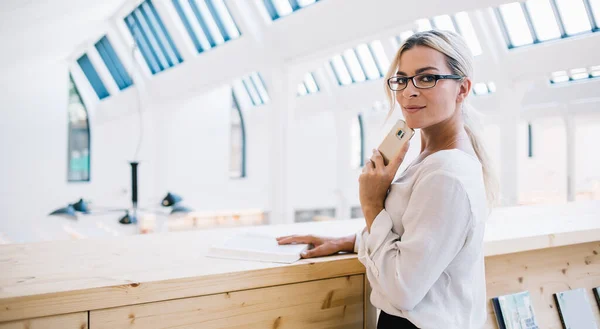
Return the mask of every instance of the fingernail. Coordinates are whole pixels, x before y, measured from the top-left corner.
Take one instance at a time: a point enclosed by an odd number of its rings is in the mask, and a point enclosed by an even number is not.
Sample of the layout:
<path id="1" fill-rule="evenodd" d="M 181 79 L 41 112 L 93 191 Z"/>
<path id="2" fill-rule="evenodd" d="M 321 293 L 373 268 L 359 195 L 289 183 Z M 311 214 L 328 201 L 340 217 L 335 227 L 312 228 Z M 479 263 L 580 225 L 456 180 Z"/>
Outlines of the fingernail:
<path id="1" fill-rule="evenodd" d="M 304 256 L 308 254 L 307 253 L 306 251 L 302 251 L 301 254 L 302 255 Z"/>

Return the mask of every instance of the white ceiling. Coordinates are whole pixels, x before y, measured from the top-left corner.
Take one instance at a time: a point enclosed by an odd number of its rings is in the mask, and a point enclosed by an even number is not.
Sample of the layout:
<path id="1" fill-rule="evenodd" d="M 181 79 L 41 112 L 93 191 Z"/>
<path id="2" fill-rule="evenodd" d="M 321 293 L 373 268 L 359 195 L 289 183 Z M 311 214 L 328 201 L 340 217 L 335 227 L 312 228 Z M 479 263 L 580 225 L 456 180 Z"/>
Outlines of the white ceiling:
<path id="1" fill-rule="evenodd" d="M 0 68 L 5 72 L 10 71 L 21 72 L 28 69 L 32 69 L 32 65 L 36 65 L 63 60 L 76 47 L 87 40 L 92 35 L 100 32 L 106 21 L 110 17 L 121 7 L 125 0 L 13 0 L 1 0 L 0 5 L 0 43 L 4 51 L 0 52 Z"/>

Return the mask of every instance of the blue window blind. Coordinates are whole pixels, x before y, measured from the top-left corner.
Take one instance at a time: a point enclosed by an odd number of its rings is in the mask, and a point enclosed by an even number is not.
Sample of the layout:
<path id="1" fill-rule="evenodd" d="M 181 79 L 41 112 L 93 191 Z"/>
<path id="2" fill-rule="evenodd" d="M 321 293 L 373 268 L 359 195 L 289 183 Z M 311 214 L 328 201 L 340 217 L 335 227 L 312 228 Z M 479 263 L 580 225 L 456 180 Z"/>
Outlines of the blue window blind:
<path id="1" fill-rule="evenodd" d="M 223 0 L 173 0 L 173 4 L 188 33 L 198 52 L 202 52 L 217 46 L 240 36 L 240 32 L 226 5 Z"/>
<path id="2" fill-rule="evenodd" d="M 298 10 L 307 7 L 321 0 L 264 0 L 264 5 L 272 20 L 276 20 L 280 18 L 288 15 Z"/>
<path id="3" fill-rule="evenodd" d="M 86 54 L 82 55 L 77 61 L 97 95 L 99 99 L 104 99 L 110 95 L 104 84 L 101 79 L 93 65 Z"/>
<path id="4" fill-rule="evenodd" d="M 150 0 L 146 0 L 129 15 L 125 18 L 125 22 L 150 69 L 151 73 L 155 74 L 178 64 L 183 61 L 154 6 Z"/>
<path id="5" fill-rule="evenodd" d="M 122 90 L 132 85 L 133 83 L 130 77 L 107 37 L 105 35 L 101 40 L 96 43 L 95 46 L 101 57 L 105 63 L 109 71 L 114 79 L 120 90 Z"/>

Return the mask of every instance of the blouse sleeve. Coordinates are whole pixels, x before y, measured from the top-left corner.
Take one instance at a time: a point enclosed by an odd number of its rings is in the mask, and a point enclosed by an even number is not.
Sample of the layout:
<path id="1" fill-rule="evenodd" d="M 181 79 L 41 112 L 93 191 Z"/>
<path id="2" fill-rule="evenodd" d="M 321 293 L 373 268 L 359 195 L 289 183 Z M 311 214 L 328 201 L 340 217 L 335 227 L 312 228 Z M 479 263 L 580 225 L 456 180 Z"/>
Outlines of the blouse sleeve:
<path id="1" fill-rule="evenodd" d="M 471 225 L 472 217 L 471 207 L 466 191 L 458 179 L 450 174 L 442 171 L 434 171 L 416 182 L 402 219 L 405 231 L 401 237 L 392 231 L 392 221 L 388 212 L 384 209 L 376 217 L 369 232 L 363 232 L 358 258 L 365 265 L 370 281 L 374 281 L 392 305 L 401 310 L 412 310 L 426 295 L 464 245 Z"/>

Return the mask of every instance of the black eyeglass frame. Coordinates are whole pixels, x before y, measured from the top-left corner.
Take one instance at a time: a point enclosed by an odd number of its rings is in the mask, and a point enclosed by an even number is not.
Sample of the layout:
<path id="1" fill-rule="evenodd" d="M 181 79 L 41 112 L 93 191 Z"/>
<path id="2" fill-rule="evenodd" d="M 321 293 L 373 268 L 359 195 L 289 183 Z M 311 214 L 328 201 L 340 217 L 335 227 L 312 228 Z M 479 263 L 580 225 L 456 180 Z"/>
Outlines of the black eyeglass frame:
<path id="1" fill-rule="evenodd" d="M 394 76 L 390 77 L 387 81 L 388 88 L 393 91 L 401 91 L 407 88 L 408 86 L 408 80 L 412 80 L 413 86 L 418 89 L 429 89 L 434 88 L 437 84 L 438 80 L 445 79 L 461 80 L 465 77 L 458 75 L 447 75 L 427 74 L 420 74 L 409 77 L 401 76 Z M 430 87 L 426 87 L 422 88 L 417 86 L 414 79 L 415 77 L 419 77 L 422 76 L 430 76 L 434 78 L 434 84 Z M 390 81 L 395 78 L 403 78 L 407 79 L 407 82 L 403 89 L 393 89 L 391 86 Z"/>

